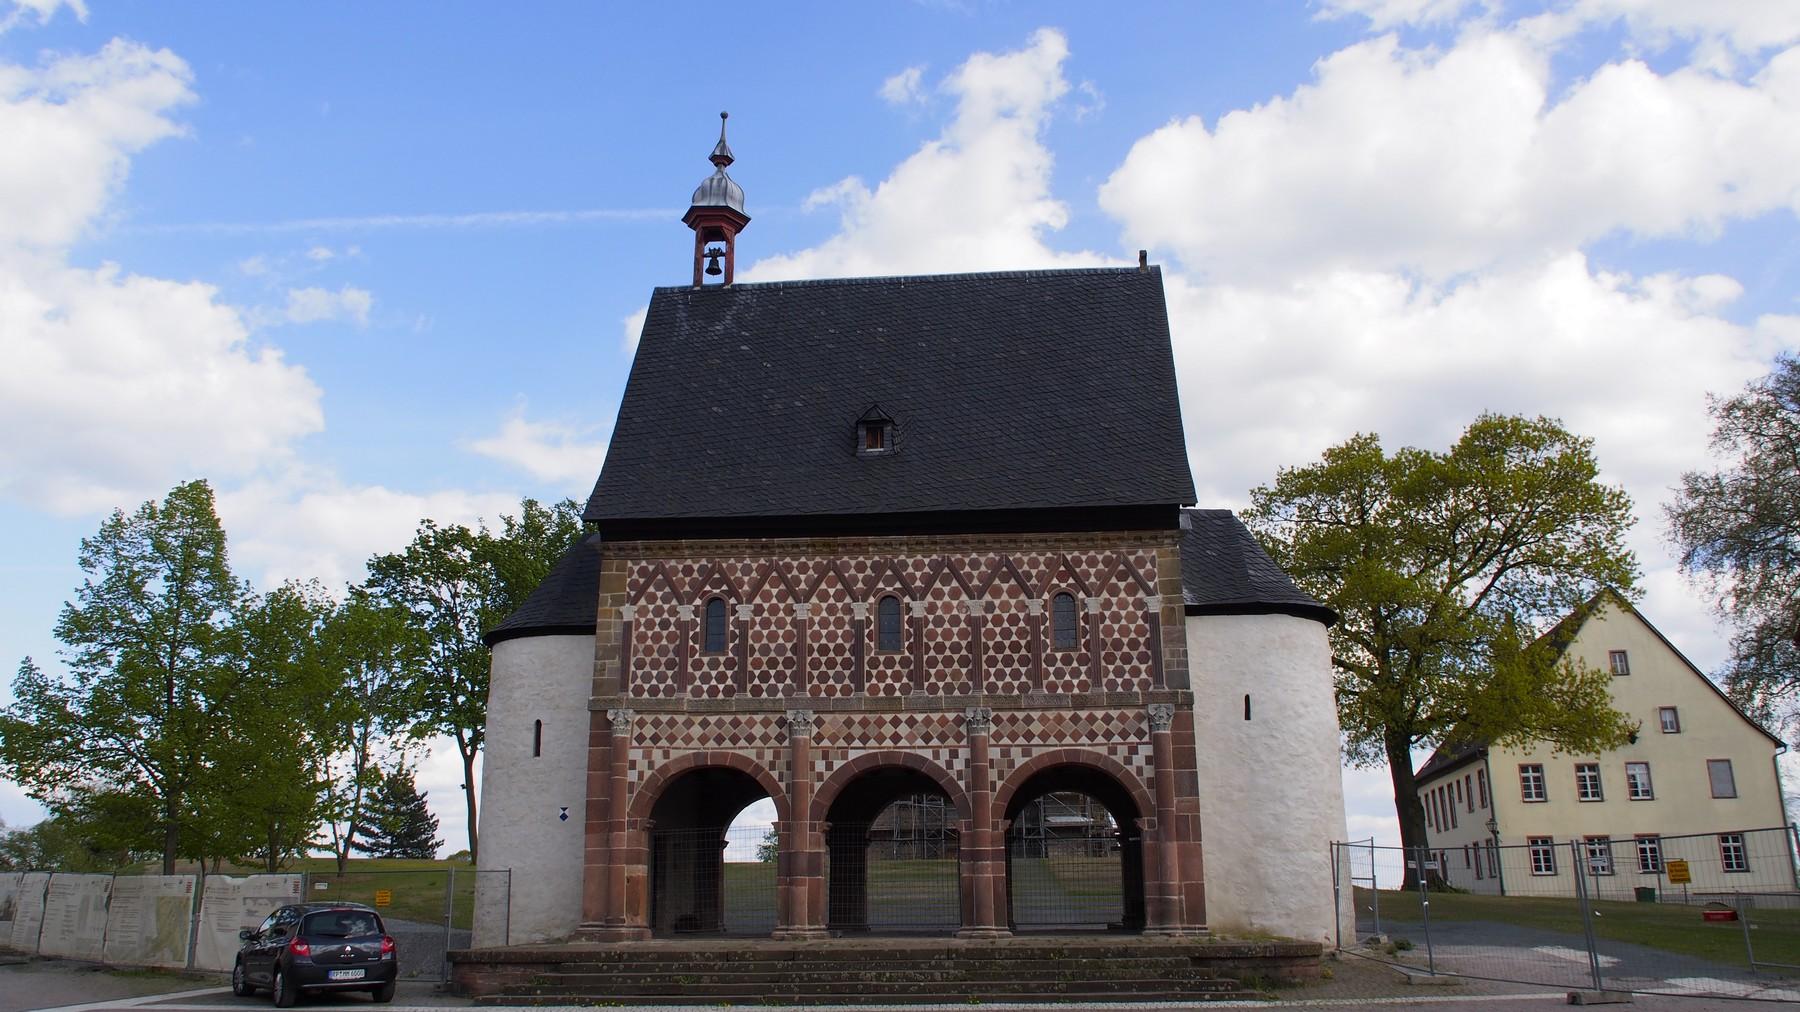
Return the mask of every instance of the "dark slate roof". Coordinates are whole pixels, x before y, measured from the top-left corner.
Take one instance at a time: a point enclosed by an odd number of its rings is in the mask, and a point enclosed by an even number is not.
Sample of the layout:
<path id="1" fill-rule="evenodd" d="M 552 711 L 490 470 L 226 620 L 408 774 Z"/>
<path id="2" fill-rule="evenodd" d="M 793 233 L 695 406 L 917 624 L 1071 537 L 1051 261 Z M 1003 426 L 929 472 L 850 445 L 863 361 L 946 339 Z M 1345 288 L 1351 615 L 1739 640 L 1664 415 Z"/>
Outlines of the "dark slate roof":
<path id="1" fill-rule="evenodd" d="M 1299 589 L 1268 555 L 1232 511 L 1221 509 L 1186 509 L 1181 511 L 1182 539 L 1180 549 L 1184 603 L 1188 614 L 1288 614 L 1332 624 L 1338 619 L 1334 612 Z"/>
<path id="2" fill-rule="evenodd" d="M 1187 504 L 1195 501 L 1181 423 L 1160 271 L 1126 268 L 825 280 L 655 290 L 602 473 L 585 510 L 587 520 L 806 517 Z M 894 419 L 892 452 L 859 456 L 854 443 L 856 419 L 874 403 Z"/>
<path id="3" fill-rule="evenodd" d="M 1415 772 L 1415 782 L 1422 784 L 1429 779 L 1462 765 L 1466 762 L 1485 755 L 1487 748 L 1487 742 L 1460 742 L 1458 743 L 1447 743 L 1437 748 L 1427 762 Z"/>
<path id="4" fill-rule="evenodd" d="M 531 636 L 562 635 L 591 635 L 595 632 L 598 604 L 599 571 L 602 553 L 600 535 L 590 535 L 563 554 L 544 579 L 520 607 L 484 636 L 487 646 L 509 639 Z"/>

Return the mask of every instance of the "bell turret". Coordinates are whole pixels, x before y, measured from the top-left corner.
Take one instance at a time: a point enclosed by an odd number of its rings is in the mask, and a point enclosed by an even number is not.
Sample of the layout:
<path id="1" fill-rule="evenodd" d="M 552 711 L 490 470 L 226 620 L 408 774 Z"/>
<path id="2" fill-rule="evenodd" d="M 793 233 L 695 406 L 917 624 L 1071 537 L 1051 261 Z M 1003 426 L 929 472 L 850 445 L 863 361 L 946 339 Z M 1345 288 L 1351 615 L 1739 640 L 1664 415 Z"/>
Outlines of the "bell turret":
<path id="1" fill-rule="evenodd" d="M 719 139 L 709 158 L 716 170 L 694 190 L 689 208 L 681 220 L 695 231 L 693 285 L 702 286 L 705 277 L 722 277 L 721 283 L 728 285 L 733 282 L 735 261 L 735 237 L 751 221 L 744 208 L 744 191 L 724 170 L 735 161 L 726 139 L 725 128 L 728 112 L 721 112 L 721 131 Z"/>

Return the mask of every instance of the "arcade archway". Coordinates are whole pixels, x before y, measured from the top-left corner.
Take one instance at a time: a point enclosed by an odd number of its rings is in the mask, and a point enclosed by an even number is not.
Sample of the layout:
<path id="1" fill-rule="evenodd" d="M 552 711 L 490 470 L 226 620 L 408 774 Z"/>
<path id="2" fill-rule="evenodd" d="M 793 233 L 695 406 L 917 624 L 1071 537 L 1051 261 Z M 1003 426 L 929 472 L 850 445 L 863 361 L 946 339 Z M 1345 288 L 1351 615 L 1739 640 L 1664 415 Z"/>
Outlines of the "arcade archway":
<path id="1" fill-rule="evenodd" d="M 952 933 L 961 926 L 959 850 L 961 815 L 958 802 L 936 778 L 915 767 L 875 766 L 842 783 L 825 807 L 826 883 L 826 928 L 839 933 Z"/>
<path id="2" fill-rule="evenodd" d="M 768 935 L 776 925 L 778 846 L 773 828 L 732 826 L 740 812 L 772 795 L 764 783 L 747 771 L 724 766 L 699 766 L 677 774 L 661 788 L 650 811 L 647 839 L 649 851 L 650 928 L 655 935 Z"/>
<path id="3" fill-rule="evenodd" d="M 1145 900 L 1143 842 L 1138 820 L 1142 815 L 1140 797 L 1107 770 L 1069 762 L 1029 772 L 1001 800 L 1005 803 L 1008 918 L 1013 931 L 1140 931 L 1145 925 Z"/>

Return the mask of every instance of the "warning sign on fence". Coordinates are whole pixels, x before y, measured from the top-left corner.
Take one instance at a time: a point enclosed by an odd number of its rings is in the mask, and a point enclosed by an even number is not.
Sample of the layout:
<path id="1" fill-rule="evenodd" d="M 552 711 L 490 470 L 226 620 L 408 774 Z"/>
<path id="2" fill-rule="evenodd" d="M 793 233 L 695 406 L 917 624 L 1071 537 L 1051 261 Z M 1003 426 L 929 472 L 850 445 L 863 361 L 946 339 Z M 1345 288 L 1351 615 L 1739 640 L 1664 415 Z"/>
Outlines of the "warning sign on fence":
<path id="1" fill-rule="evenodd" d="M 1671 859 L 1666 862 L 1667 880 L 1673 884 L 1689 884 L 1692 880 L 1688 861 L 1684 859 Z"/>
<path id="2" fill-rule="evenodd" d="M 374 904 L 378 907 L 387 907 L 391 905 L 392 896 L 391 890 L 385 889 L 379 889 L 375 891 Z"/>

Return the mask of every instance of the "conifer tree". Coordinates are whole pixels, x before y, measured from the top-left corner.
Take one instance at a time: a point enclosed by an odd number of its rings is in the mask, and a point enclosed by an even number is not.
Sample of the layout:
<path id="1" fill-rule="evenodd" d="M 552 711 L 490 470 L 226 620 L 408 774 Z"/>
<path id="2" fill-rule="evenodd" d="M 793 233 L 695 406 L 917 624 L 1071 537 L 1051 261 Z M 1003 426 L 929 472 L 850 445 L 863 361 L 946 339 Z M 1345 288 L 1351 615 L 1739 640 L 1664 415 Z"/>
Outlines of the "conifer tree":
<path id="1" fill-rule="evenodd" d="M 386 772 L 365 803 L 363 823 L 356 827 L 357 838 L 353 843 L 355 850 L 374 857 L 428 859 L 433 858 L 442 842 L 437 836 L 438 820 L 428 809 L 425 796 L 416 789 L 412 772 L 403 769 Z"/>

